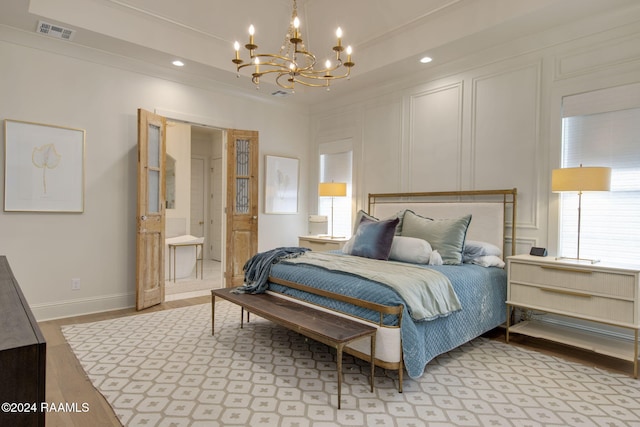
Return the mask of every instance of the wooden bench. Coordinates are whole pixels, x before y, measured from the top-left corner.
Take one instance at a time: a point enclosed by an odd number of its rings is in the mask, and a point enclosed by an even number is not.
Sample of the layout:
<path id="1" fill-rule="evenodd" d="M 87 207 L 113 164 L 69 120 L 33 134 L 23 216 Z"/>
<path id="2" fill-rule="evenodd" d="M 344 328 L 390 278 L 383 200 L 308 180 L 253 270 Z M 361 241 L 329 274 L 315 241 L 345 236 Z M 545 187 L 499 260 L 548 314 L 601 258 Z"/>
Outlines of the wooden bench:
<path id="1" fill-rule="evenodd" d="M 338 395 L 338 410 L 341 406 L 342 358 L 344 347 L 354 341 L 369 337 L 371 342 L 370 367 L 371 365 L 370 381 L 371 391 L 374 391 L 375 345 L 376 327 L 319 310 L 267 294 L 238 294 L 232 293 L 233 288 L 212 289 L 212 335 L 214 335 L 215 307 L 215 298 L 218 297 L 239 305 L 241 309 L 240 327 L 243 327 L 244 311 L 250 312 L 291 330 L 336 349 L 337 353 Z"/>

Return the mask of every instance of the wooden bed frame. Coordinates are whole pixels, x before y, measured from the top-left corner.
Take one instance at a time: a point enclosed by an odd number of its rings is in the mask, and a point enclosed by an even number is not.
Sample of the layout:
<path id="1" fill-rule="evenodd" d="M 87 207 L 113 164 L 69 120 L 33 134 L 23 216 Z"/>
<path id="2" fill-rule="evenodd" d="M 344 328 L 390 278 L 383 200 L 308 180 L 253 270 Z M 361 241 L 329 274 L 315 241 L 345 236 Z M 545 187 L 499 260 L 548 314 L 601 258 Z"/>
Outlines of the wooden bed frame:
<path id="1" fill-rule="evenodd" d="M 445 212 L 451 212 L 450 205 L 462 206 L 462 210 L 458 209 L 454 212 L 462 212 L 473 211 L 472 205 L 486 206 L 487 203 L 502 205 L 502 232 L 500 237 L 503 254 L 507 254 L 506 249 L 507 240 L 511 241 L 511 255 L 515 254 L 516 232 L 517 188 L 504 190 L 487 190 L 432 192 L 369 194 L 368 203 L 368 213 L 375 215 L 376 211 L 376 206 L 385 205 L 396 213 L 400 204 L 414 208 L 418 206 L 433 206 L 438 203 L 438 210 Z M 305 285 L 269 276 L 269 282 L 280 284 L 295 289 L 348 303 L 378 312 L 381 318 L 375 325 L 379 328 L 387 328 L 400 329 L 404 305 L 388 306 L 314 288 Z M 402 343 L 400 338 L 400 356 L 398 362 L 389 362 L 375 358 L 375 364 L 381 368 L 398 371 L 398 390 L 402 393 L 403 373 L 404 369 Z M 349 314 L 334 311 L 306 301 L 299 300 L 293 297 L 278 294 L 279 297 L 292 300 L 322 310 L 352 318 L 371 324 L 370 320 L 359 318 Z M 345 347 L 344 352 L 363 360 L 368 361 L 370 356 L 362 351 L 349 347 Z M 383 325 L 383 319 L 385 315 L 394 315 L 398 317 L 398 325 L 392 327 Z M 469 228 L 470 236 L 479 240 L 488 241 L 480 227 L 475 230 Z M 507 238 L 508 219 L 511 223 L 511 231 Z"/>

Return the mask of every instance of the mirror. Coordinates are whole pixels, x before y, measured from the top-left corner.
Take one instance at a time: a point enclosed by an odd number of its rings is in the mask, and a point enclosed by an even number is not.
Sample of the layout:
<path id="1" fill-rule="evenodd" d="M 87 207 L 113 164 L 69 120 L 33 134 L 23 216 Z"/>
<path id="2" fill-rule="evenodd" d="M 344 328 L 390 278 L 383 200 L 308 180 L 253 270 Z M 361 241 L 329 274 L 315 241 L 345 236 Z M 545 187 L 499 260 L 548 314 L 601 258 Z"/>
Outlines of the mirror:
<path id="1" fill-rule="evenodd" d="M 176 179 L 176 160 L 168 154 L 166 156 L 166 163 L 165 167 L 166 179 L 165 178 L 166 185 L 165 191 L 166 197 L 166 209 L 175 209 Z"/>

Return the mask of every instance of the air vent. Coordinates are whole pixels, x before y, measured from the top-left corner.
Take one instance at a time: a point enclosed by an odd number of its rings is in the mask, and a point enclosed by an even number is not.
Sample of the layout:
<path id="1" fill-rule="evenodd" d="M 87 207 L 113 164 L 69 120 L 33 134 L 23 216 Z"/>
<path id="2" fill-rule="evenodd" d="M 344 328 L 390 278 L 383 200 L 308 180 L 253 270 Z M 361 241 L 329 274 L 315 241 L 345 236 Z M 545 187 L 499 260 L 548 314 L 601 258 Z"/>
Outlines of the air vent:
<path id="1" fill-rule="evenodd" d="M 47 23 L 39 20 L 38 25 L 36 32 L 42 34 L 50 36 L 56 38 L 64 40 L 72 40 L 75 34 L 75 30 L 70 29 L 62 27 L 58 25 Z"/>

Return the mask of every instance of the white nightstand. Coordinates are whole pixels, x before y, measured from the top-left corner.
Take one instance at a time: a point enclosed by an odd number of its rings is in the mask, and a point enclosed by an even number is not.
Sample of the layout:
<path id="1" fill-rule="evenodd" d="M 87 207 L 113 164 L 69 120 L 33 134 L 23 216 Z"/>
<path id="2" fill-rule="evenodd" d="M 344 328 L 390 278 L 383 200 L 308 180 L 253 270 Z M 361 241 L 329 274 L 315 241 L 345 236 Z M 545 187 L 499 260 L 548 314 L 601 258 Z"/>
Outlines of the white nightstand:
<path id="1" fill-rule="evenodd" d="M 323 251 L 340 250 L 349 239 L 342 237 L 335 237 L 333 238 L 321 236 L 299 236 L 299 246 L 309 248 L 314 251 Z"/>
<path id="2" fill-rule="evenodd" d="M 616 265 L 607 263 L 588 264 L 569 260 L 557 260 L 553 257 L 539 257 L 527 255 L 518 255 L 507 258 L 508 279 L 506 340 L 509 341 L 509 333 L 518 333 L 560 342 L 577 347 L 591 350 L 606 355 L 634 362 L 634 378 L 638 376 L 638 337 L 640 326 L 640 284 L 640 267 Z M 509 325 L 512 307 L 517 307 L 545 312 L 587 320 L 634 330 L 635 338 L 633 343 L 622 339 L 583 332 L 576 329 L 541 322 L 527 321 Z"/>

